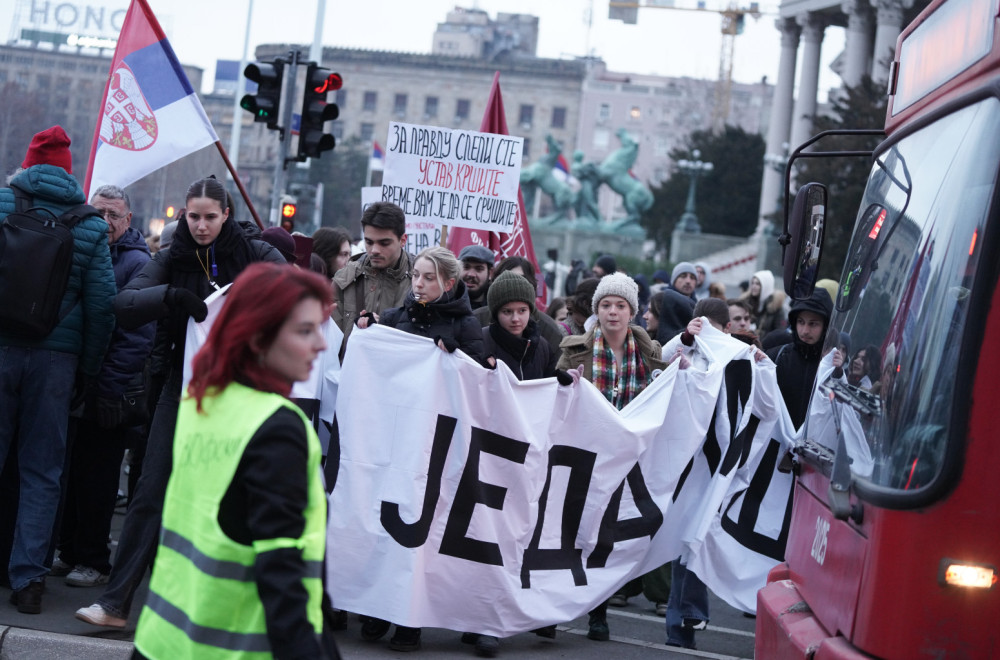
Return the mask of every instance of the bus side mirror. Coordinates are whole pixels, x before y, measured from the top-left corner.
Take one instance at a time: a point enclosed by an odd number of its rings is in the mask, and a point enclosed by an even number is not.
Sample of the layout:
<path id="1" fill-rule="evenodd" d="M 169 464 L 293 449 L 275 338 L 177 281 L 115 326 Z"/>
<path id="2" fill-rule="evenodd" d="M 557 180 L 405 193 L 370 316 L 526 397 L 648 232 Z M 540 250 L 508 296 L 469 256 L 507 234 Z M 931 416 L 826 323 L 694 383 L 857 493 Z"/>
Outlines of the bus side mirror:
<path id="1" fill-rule="evenodd" d="M 783 260 L 783 274 L 785 293 L 795 300 L 807 299 L 812 293 L 817 280 L 825 225 L 825 211 L 827 203 L 827 189 L 823 184 L 809 183 L 801 187 L 796 195 L 788 223 L 789 243 L 786 248 Z"/>

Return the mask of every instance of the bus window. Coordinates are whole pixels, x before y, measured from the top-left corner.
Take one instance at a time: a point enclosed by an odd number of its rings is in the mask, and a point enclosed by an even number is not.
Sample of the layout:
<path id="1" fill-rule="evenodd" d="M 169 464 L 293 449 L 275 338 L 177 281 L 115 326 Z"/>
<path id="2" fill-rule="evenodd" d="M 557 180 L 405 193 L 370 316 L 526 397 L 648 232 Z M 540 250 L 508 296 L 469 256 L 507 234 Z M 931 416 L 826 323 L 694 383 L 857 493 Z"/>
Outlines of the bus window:
<path id="1" fill-rule="evenodd" d="M 854 459 L 856 480 L 872 484 L 897 499 L 896 506 L 905 507 L 907 494 L 928 487 L 939 475 L 947 453 L 964 441 L 964 422 L 953 429 L 952 411 L 971 395 L 969 382 L 957 382 L 960 349 L 970 311 L 969 303 L 979 263 L 983 236 L 998 172 L 982 165 L 1000 161 L 1000 100 L 990 98 L 961 109 L 899 140 L 879 155 L 867 187 L 840 284 L 828 342 L 846 332 L 853 348 L 867 348 L 862 364 L 881 364 L 879 371 L 855 375 L 856 397 L 840 392 L 857 418 L 851 428 L 864 437 Z M 807 423 L 806 438 L 833 425 L 813 417 Z M 851 356 L 845 356 L 845 370 L 850 368 Z"/>

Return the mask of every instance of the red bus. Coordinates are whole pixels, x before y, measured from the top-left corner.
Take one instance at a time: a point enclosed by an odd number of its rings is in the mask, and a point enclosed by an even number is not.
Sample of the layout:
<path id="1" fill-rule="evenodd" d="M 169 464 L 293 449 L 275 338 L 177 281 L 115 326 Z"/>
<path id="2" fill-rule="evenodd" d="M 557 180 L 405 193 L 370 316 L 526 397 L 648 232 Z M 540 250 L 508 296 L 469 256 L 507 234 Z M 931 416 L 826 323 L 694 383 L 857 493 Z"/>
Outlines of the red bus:
<path id="1" fill-rule="evenodd" d="M 1000 658 L 1000 590 L 996 586 L 1000 552 L 1000 214 L 1000 0 L 935 0 L 900 36 L 891 70 L 885 137 L 872 154 L 872 165 L 836 294 L 827 344 L 848 337 L 852 350 L 844 364 L 849 376 L 818 383 L 796 458 L 792 520 L 784 562 L 771 571 L 767 586 L 758 593 L 757 658 L 855 659 Z M 786 227 L 785 288 L 792 297 L 806 297 L 814 288 L 825 220 L 826 188 L 809 183 L 799 190 Z"/>

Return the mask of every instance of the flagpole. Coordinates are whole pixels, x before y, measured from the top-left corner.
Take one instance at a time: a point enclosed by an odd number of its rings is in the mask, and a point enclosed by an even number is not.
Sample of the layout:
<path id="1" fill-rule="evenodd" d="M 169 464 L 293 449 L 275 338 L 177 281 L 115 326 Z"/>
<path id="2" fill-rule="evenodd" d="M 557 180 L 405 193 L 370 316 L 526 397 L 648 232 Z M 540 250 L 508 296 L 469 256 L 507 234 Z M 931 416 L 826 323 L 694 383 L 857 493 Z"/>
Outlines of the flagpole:
<path id="1" fill-rule="evenodd" d="M 252 216 L 259 228 L 263 231 L 265 228 L 236 170 L 230 160 L 221 142 L 216 140 L 215 144 L 242 196 Z"/>

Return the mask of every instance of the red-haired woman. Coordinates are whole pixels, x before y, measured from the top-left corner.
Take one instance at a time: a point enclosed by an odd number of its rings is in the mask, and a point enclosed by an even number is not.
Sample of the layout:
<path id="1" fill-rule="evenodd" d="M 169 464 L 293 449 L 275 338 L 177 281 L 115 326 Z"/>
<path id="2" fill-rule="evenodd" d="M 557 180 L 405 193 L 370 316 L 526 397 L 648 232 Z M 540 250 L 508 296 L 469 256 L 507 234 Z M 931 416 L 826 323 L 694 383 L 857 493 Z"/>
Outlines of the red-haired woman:
<path id="1" fill-rule="evenodd" d="M 320 570 L 325 550 L 326 500 L 319 469 L 320 445 L 306 416 L 287 398 L 294 382 L 308 379 L 315 358 L 326 346 L 320 326 L 330 313 L 332 293 L 327 279 L 309 271 L 262 263 L 250 265 L 234 283 L 202 349 L 196 354 L 188 395 L 180 405 L 174 443 L 174 462 L 164 504 L 161 536 L 148 597 L 134 638 L 137 655 L 150 659 L 216 657 L 206 647 L 214 647 L 217 654 L 246 652 L 284 658 L 338 658 L 334 641 L 323 635 Z"/>

